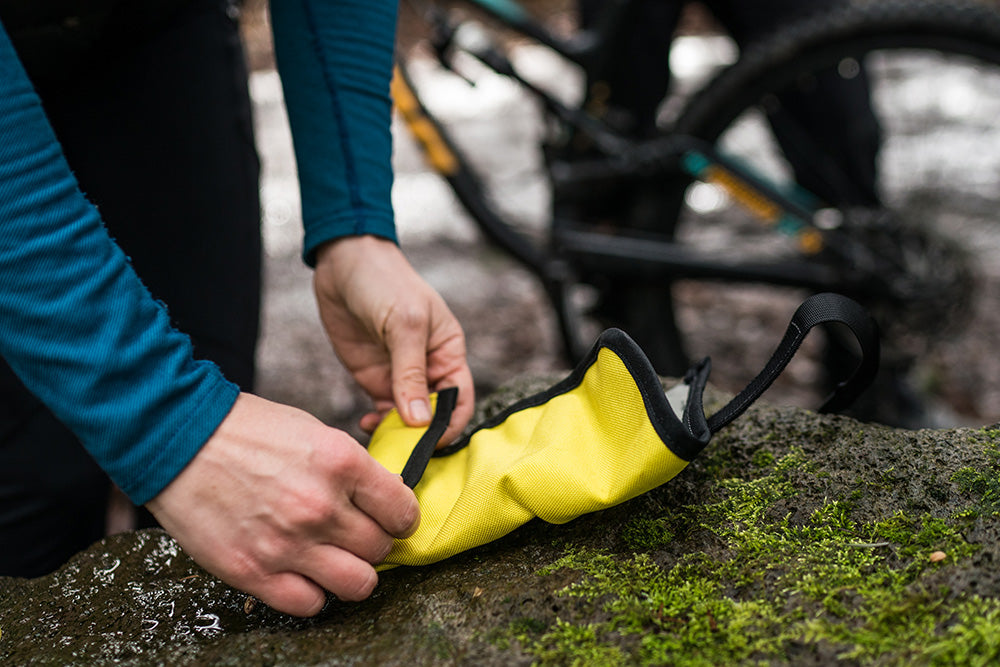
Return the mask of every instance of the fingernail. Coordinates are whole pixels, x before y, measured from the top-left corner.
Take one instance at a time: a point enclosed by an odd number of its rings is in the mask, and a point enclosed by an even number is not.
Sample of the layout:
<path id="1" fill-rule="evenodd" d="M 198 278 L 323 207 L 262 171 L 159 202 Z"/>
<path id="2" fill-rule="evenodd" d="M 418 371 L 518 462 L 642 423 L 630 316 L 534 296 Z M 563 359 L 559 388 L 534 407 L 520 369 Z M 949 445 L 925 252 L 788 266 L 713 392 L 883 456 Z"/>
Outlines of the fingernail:
<path id="1" fill-rule="evenodd" d="M 430 408 L 428 402 L 423 399 L 414 399 L 409 404 L 409 408 L 412 419 L 418 422 L 425 423 L 431 420 Z"/>

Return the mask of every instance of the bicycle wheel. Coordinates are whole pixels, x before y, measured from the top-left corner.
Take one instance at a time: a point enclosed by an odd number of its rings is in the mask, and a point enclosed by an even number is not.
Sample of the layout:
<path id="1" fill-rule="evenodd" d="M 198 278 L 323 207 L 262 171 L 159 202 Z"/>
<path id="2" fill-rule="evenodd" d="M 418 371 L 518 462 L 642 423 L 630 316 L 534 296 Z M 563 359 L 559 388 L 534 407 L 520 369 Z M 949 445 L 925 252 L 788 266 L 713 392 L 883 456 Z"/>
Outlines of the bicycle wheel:
<path id="1" fill-rule="evenodd" d="M 867 266 L 824 251 L 813 258 L 843 276 L 843 290 L 868 305 L 883 329 L 885 366 L 893 388 L 881 387 L 864 417 L 907 426 L 989 422 L 1000 420 L 1000 298 L 1000 190 L 1000 15 L 988 5 L 909 1 L 860 4 L 790 27 L 747 53 L 692 100 L 671 130 L 714 142 L 717 149 L 777 183 L 804 185 L 822 205 L 830 234 L 862 239 L 878 262 Z M 768 332 L 803 292 L 791 289 L 786 302 L 775 302 L 777 290 L 680 280 L 670 284 L 671 299 L 658 306 L 660 318 L 677 327 L 691 357 L 707 354 L 734 362 L 717 365 L 716 383 L 738 387 L 757 344 L 745 344 L 758 331 Z M 753 220 L 714 186 L 699 183 L 687 188 L 682 209 L 668 233 L 685 246 L 699 249 L 738 248 L 740 255 L 777 263 L 800 252 L 794 242 Z M 823 375 L 822 351 L 817 346 L 813 363 L 799 368 L 801 387 Z M 829 90 L 860 89 L 867 111 L 859 112 Z M 917 413 L 906 392 L 916 390 L 926 411 Z"/>

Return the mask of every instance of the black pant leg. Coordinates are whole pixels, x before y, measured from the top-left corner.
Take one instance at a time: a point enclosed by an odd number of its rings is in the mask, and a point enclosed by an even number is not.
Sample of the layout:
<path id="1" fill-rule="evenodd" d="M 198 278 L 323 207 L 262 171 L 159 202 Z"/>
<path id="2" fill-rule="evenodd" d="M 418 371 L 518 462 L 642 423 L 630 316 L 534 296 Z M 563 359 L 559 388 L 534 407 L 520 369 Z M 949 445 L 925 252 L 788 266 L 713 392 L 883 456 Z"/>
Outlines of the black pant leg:
<path id="1" fill-rule="evenodd" d="M 781 108 L 770 117 L 773 132 L 792 168 L 799 184 L 825 201 L 870 206 L 878 205 L 877 160 L 881 137 L 878 121 L 872 109 L 868 79 L 863 69 L 855 78 L 846 79 L 831 69 L 818 75 L 815 87 L 809 91 L 796 90 L 780 95 Z M 790 22 L 846 4 L 843 0 L 710 0 L 706 3 L 742 49 L 761 39 Z"/>
<path id="2" fill-rule="evenodd" d="M 677 25 L 683 3 L 679 0 L 635 0 L 622 18 L 623 25 L 610 49 L 610 57 L 588 82 L 592 95 L 594 83 L 601 82 L 608 87 L 599 94 L 605 98 L 600 101 L 607 105 L 609 122 L 637 136 L 647 136 L 655 133 L 656 111 L 667 94 L 670 83 L 669 56 L 672 37 Z M 608 9 L 605 0 L 578 0 L 581 27 L 591 28 L 598 24 Z"/>
<path id="3" fill-rule="evenodd" d="M 177 327 L 191 335 L 197 356 L 218 362 L 228 377 L 246 389 L 252 388 L 260 293 L 260 247 L 257 155 L 254 148 L 244 62 L 236 26 L 221 0 L 198 0 L 140 40 L 107 35 L 86 67 L 67 68 L 73 76 L 48 78 L 38 86 L 43 103 L 84 193 L 98 206 L 110 232 L 130 256 L 139 275 L 156 298 L 165 302 Z M 71 433 L 19 383 L 5 363 L 0 363 L 0 576 L 36 576 L 52 570 L 76 552 L 103 536 L 109 481 Z"/>
<path id="4" fill-rule="evenodd" d="M 196 356 L 217 362 L 228 378 L 247 390 L 252 389 L 259 314 L 260 285 L 259 164 L 254 144 L 246 68 L 236 23 L 227 13 L 224 0 L 199 0 L 122 57 L 113 47 L 95 66 L 93 75 L 42 92 L 45 105 L 68 158 L 86 194 L 97 205 L 111 234 L 131 258 L 135 269 L 155 297 L 166 303 L 175 325 L 193 338 Z"/>
<path id="5" fill-rule="evenodd" d="M 0 576 L 38 576 L 54 570 L 73 554 L 103 536 L 110 483 L 107 477 L 67 428 L 53 416 L 43 404 L 26 390 L 6 363 L 0 358 Z"/>

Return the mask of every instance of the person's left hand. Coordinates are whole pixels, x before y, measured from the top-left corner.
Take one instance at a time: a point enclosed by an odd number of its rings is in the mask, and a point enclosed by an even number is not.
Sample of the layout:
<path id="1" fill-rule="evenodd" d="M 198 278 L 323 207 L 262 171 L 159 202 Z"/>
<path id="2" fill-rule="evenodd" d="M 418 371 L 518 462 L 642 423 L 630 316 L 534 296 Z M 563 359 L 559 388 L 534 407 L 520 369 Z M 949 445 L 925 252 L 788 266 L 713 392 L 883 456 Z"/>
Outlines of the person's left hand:
<path id="1" fill-rule="evenodd" d="M 467 361 L 464 334 L 461 327 L 440 296 L 417 274 L 396 244 L 374 236 L 355 236 L 332 241 L 318 248 L 314 284 L 321 319 L 337 355 L 362 388 L 373 398 L 375 409 L 362 418 L 361 427 L 370 433 L 393 406 L 398 409 L 405 423 L 411 426 L 427 425 L 430 421 L 429 392 L 454 386 L 459 388 L 458 402 L 450 424 L 440 444 L 447 444 L 459 435 L 471 419 L 474 403 L 473 383 Z"/>

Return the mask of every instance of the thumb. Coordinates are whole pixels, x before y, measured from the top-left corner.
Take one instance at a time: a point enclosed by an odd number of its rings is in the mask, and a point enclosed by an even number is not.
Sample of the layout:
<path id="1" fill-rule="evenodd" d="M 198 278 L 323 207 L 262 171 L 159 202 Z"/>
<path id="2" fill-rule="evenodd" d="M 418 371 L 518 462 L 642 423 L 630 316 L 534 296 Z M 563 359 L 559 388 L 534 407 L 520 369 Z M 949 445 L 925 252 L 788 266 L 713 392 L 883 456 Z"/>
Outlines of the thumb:
<path id="1" fill-rule="evenodd" d="M 390 352 L 393 399 L 405 424 L 409 426 L 423 426 L 429 424 L 431 420 L 428 385 L 426 374 L 428 336 L 425 327 L 407 326 L 387 336 L 386 342 Z"/>

